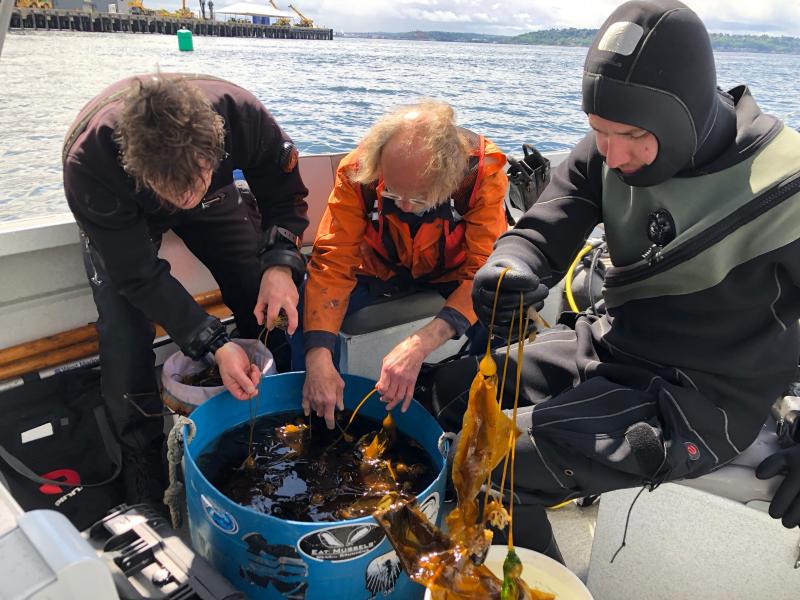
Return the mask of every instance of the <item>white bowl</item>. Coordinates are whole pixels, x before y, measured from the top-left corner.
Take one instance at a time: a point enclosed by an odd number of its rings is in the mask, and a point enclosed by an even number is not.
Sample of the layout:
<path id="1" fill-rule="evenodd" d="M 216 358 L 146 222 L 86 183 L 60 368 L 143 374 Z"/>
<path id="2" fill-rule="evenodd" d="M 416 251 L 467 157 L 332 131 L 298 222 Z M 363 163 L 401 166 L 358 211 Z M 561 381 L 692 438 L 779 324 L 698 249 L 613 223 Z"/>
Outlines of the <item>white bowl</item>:
<path id="1" fill-rule="evenodd" d="M 516 546 L 515 550 L 523 564 L 522 578 L 529 586 L 545 592 L 555 594 L 557 600 L 593 600 L 592 595 L 579 578 L 562 564 L 540 553 Z M 502 566 L 507 553 L 507 545 L 492 545 L 489 550 L 485 563 L 488 568 L 496 575 L 502 579 Z M 430 591 L 426 589 L 425 600 L 430 600 Z"/>

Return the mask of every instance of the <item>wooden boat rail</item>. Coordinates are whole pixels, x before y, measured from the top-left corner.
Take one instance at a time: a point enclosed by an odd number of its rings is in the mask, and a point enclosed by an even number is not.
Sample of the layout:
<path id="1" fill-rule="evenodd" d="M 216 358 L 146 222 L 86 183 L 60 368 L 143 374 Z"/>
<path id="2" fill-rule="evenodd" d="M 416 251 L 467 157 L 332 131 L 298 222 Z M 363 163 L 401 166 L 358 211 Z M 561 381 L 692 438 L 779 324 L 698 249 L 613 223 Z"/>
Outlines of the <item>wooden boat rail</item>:
<path id="1" fill-rule="evenodd" d="M 90 323 L 84 326 L 57 333 L 53 335 L 19 344 L 0 350 L 0 381 L 3 381 L 88 358 L 98 353 L 99 343 L 95 323 Z M 219 290 L 212 290 L 194 295 L 194 300 L 210 314 L 219 318 L 225 318 L 231 315 L 230 309 L 224 304 Z M 166 332 L 161 326 L 156 326 L 156 338 L 166 336 Z"/>

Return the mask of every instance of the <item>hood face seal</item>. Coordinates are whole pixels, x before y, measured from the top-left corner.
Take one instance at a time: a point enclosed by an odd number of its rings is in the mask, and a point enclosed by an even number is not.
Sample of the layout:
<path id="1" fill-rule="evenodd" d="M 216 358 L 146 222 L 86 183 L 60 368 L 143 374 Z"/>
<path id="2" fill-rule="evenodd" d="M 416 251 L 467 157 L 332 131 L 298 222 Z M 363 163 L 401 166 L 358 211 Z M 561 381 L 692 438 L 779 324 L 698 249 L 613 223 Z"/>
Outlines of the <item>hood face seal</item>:
<path id="1" fill-rule="evenodd" d="M 596 36 L 585 61 L 582 88 L 582 108 L 588 114 L 594 114 L 608 120 L 641 128 L 653 134 L 659 143 L 658 153 L 654 161 L 630 175 L 612 169 L 627 185 L 643 187 L 659 184 L 693 165 L 695 157 L 712 132 L 717 116 L 720 112 L 714 60 L 709 37 L 704 25 L 693 11 L 677 0 L 635 0 L 619 6 L 606 21 Z"/>

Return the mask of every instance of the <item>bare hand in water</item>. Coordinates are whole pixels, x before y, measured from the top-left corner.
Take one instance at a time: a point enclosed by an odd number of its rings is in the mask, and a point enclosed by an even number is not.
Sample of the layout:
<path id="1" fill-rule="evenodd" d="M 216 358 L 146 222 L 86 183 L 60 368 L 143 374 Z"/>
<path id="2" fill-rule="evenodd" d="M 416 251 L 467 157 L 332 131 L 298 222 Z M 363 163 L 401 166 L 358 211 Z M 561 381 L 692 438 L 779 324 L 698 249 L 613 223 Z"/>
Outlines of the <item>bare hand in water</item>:
<path id="1" fill-rule="evenodd" d="M 233 396 L 239 400 L 247 400 L 253 397 L 257 392 L 257 387 L 261 377 L 261 373 L 256 365 L 252 364 L 246 352 L 236 343 L 228 342 L 216 351 L 214 355 L 224 385 Z"/>
<path id="2" fill-rule="evenodd" d="M 329 350 L 325 348 L 313 348 L 307 353 L 306 358 L 307 373 L 303 389 L 302 405 L 306 416 L 310 415 L 313 410 L 320 417 L 324 417 L 328 428 L 332 430 L 335 426 L 334 414 L 337 407 L 340 411 L 344 409 L 343 398 L 344 382 L 333 364 L 332 356 Z"/>
<path id="3" fill-rule="evenodd" d="M 396 346 L 383 360 L 380 377 L 376 387 L 381 396 L 381 400 L 387 403 L 386 409 L 390 410 L 402 402 L 402 411 L 406 412 L 412 400 L 417 379 L 424 359 L 432 352 L 454 336 L 455 332 L 454 328 L 443 319 L 436 317 L 429 323 Z"/>
<path id="4" fill-rule="evenodd" d="M 411 336 L 396 346 L 383 360 L 380 377 L 376 387 L 381 396 L 382 401 L 387 403 L 386 409 L 390 410 L 402 402 L 402 411 L 405 412 L 410 404 L 413 397 L 416 381 L 424 359 L 427 353 L 416 336 Z"/>

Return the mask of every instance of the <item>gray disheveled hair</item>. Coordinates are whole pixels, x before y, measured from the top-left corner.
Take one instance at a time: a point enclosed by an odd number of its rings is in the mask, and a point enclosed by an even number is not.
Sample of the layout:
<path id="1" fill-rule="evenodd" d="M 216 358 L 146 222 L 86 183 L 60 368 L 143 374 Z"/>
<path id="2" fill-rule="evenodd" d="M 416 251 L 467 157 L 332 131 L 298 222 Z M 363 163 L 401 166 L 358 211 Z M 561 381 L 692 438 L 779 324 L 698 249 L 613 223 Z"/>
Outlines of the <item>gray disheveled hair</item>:
<path id="1" fill-rule="evenodd" d="M 409 132 L 408 152 L 428 152 L 430 160 L 422 176 L 431 180 L 426 196 L 430 208 L 447 200 L 459 186 L 467 172 L 470 150 L 467 140 L 460 132 L 456 123 L 454 110 L 448 103 L 427 99 L 415 103 L 399 107 L 380 118 L 369 130 L 359 145 L 359 164 L 351 179 L 354 183 L 367 184 L 377 181 L 379 177 L 381 156 L 384 148 L 391 138 L 401 132 Z"/>

